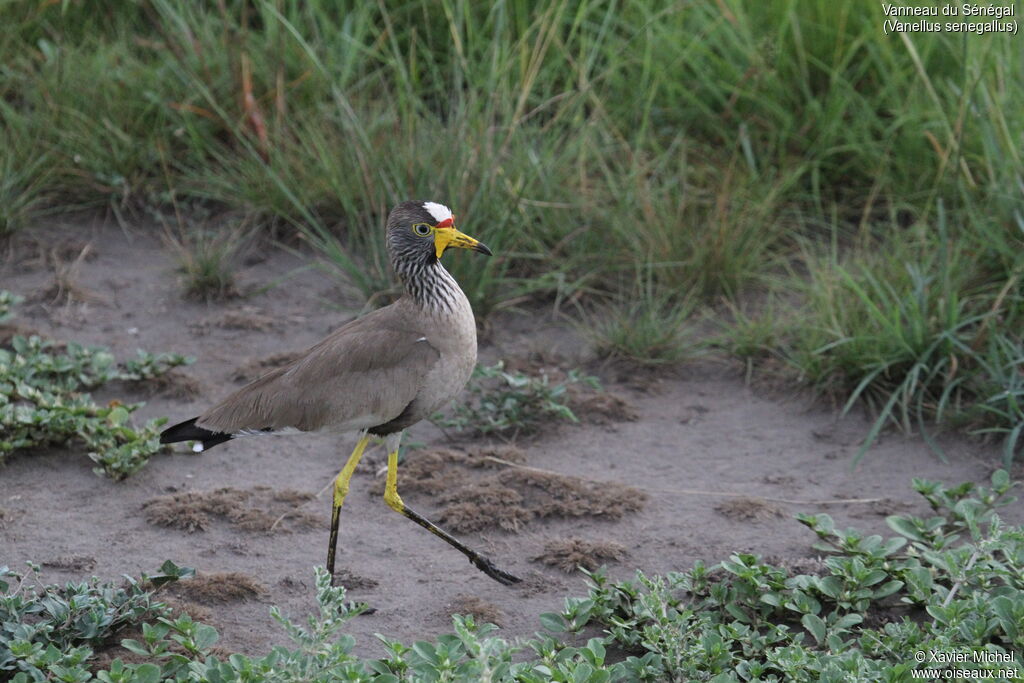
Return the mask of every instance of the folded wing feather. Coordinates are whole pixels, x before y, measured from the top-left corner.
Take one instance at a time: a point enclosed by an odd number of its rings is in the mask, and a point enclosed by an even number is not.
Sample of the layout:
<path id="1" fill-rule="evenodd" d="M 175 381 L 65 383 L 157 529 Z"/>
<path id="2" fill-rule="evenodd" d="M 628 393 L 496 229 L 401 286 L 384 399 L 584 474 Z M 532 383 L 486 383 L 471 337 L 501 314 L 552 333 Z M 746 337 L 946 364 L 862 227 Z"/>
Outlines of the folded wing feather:
<path id="1" fill-rule="evenodd" d="M 439 352 L 396 306 L 391 306 L 374 312 L 345 325 L 290 364 L 269 373 L 232 394 L 198 418 L 196 425 L 219 432 L 236 433 L 246 430 L 280 430 L 291 427 L 304 431 L 364 429 L 390 421 L 399 415 L 416 397 L 428 372 L 439 359 Z"/>

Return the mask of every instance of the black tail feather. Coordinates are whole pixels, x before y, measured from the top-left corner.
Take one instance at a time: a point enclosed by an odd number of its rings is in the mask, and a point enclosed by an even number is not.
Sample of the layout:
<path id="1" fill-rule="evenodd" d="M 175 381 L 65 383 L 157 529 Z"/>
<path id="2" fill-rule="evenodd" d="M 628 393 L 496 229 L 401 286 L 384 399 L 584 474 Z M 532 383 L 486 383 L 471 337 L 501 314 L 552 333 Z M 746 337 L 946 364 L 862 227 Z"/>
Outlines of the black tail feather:
<path id="1" fill-rule="evenodd" d="M 168 428 L 160 434 L 160 443 L 165 444 L 186 441 L 197 441 L 202 442 L 203 451 L 233 438 L 231 434 L 212 431 L 195 425 L 197 418 L 193 418 Z"/>

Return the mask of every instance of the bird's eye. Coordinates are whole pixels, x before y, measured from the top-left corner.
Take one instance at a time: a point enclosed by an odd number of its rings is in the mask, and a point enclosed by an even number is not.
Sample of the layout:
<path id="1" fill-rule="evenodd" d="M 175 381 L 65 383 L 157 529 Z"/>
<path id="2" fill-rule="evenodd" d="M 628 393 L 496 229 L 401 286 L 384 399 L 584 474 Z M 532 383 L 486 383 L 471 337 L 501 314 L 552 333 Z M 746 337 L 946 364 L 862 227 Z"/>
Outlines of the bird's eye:
<path id="1" fill-rule="evenodd" d="M 430 234 L 430 226 L 425 223 L 417 223 L 412 226 L 413 230 L 417 235 L 422 236 L 426 236 Z"/>

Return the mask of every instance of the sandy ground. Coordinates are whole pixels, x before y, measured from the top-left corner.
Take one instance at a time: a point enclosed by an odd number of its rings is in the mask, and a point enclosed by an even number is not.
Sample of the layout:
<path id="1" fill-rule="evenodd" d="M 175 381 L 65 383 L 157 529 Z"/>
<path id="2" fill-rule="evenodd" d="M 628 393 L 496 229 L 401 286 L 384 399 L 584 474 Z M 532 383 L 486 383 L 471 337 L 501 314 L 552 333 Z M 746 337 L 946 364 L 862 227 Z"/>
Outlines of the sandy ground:
<path id="1" fill-rule="evenodd" d="M 755 552 L 787 564 L 813 555 L 813 534 L 792 518 L 796 512 L 828 512 L 841 524 L 890 535 L 883 518 L 894 513 L 927 514 L 927 507 L 909 486 L 912 476 L 955 482 L 986 479 L 999 462 L 998 449 L 951 437 L 941 441 L 949 459 L 945 464 L 918 439 L 887 434 L 855 470 L 851 462 L 868 424 L 859 416 L 838 421 L 832 407 L 753 390 L 728 365 L 689 365 L 664 378 L 604 373 L 606 388 L 626 401 L 613 415 L 552 427 L 513 446 L 484 440 L 451 441 L 430 423 L 414 426 L 405 438 L 414 444 L 399 485 L 407 504 L 460 530 L 463 539 L 524 580 L 518 587 L 500 586 L 469 565 L 463 556 L 383 505 L 382 446 L 367 452 L 343 511 L 339 565 L 355 599 L 367 601 L 378 611 L 350 623 L 361 655 L 381 656 L 374 632 L 409 642 L 449 630 L 452 610 L 480 611 L 509 638 L 539 631 L 538 614 L 559 609 L 565 596 L 585 594 L 584 578 L 534 560 L 552 543 L 577 540 L 604 545 L 611 576 L 687 569 L 698 559 L 711 563 L 737 552 Z M 293 436 L 237 440 L 196 457 L 184 449 L 156 457 L 140 473 L 120 484 L 95 475 L 84 452 L 19 454 L 0 467 L 0 505 L 9 521 L 0 531 L 0 563 L 22 568 L 28 559 L 45 564 L 45 578 L 54 582 L 155 571 L 168 558 L 215 579 L 182 592 L 182 600 L 219 629 L 226 649 L 256 654 L 287 639 L 267 613 L 273 603 L 297 617 L 314 607 L 313 566 L 324 564 L 330 509 L 326 488 L 351 448 L 351 437 Z M 358 313 L 363 301 L 308 265 L 311 260 L 278 250 L 252 251 L 239 275 L 247 297 L 210 305 L 183 301 L 172 255 L 151 228 L 122 228 L 90 222 L 65 222 L 33 233 L 45 247 L 22 241 L 11 246 L 0 268 L 1 286 L 27 297 L 15 322 L 53 338 L 108 345 L 123 359 L 139 348 L 193 355 L 198 361 L 183 371 L 199 391 L 190 398 L 175 397 L 175 388 L 153 396 L 132 395 L 115 386 L 96 394 L 101 399 L 148 400 L 137 418 L 187 419 L 240 385 L 233 378 L 246 363 L 306 347 Z M 522 363 L 537 356 L 567 368 L 587 362 L 585 345 L 564 322 L 533 314 L 498 319 L 481 345 L 481 358 Z M 69 274 L 79 300 L 68 304 L 50 290 L 55 272 L 42 254 L 56 250 L 70 261 L 88 244 L 91 253 Z M 480 467 L 487 453 L 580 480 L 502 466 Z M 1024 503 L 1004 510 L 1007 521 L 1024 521 Z M 826 503 L 838 499 L 869 499 L 874 502 Z M 217 573 L 241 573 L 218 584 Z"/>

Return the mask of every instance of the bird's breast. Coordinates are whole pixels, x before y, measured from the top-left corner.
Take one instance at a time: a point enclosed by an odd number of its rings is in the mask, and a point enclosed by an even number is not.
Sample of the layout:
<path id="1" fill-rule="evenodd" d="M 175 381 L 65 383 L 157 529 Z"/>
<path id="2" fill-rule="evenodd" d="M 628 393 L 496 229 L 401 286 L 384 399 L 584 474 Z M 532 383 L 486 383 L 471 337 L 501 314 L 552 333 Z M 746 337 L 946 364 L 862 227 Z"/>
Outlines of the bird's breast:
<path id="1" fill-rule="evenodd" d="M 454 314 L 437 319 L 438 332 L 427 337 L 439 352 L 438 360 L 425 377 L 423 386 L 416 400 L 425 418 L 443 407 L 462 392 L 476 365 L 477 353 L 476 324 L 467 301 L 464 307 L 457 308 Z"/>

